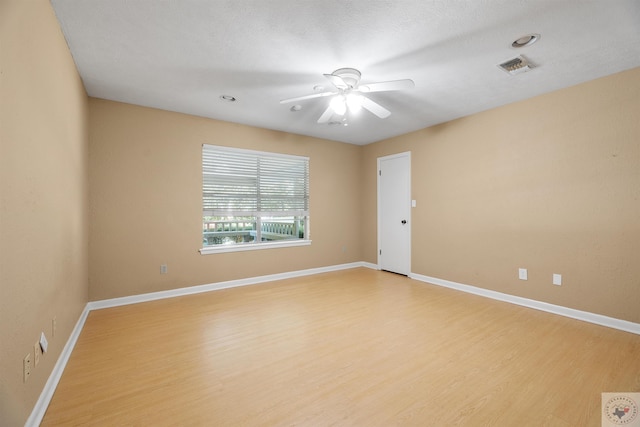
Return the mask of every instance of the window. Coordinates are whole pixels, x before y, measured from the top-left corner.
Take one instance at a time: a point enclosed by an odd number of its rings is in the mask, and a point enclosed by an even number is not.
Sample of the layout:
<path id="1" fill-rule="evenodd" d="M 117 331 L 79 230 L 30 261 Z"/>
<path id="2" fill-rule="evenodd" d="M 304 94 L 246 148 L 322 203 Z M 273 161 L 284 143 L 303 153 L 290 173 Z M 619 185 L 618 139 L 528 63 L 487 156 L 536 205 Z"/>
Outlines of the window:
<path id="1" fill-rule="evenodd" d="M 204 144 L 202 151 L 203 190 L 202 194 L 203 212 L 203 246 L 201 253 L 209 253 L 310 244 L 309 235 L 309 159 L 304 157 L 222 147 Z"/>

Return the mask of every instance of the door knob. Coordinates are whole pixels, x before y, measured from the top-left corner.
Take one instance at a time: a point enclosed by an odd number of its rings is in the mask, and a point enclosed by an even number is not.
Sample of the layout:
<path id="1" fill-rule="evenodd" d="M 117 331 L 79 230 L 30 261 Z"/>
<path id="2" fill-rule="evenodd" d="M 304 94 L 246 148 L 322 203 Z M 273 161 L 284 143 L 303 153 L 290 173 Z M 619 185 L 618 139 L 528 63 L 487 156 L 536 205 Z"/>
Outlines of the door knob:
<path id="1" fill-rule="evenodd" d="M 402 220 L 401 222 L 403 225 L 407 223 L 407 221 L 406 220 Z"/>

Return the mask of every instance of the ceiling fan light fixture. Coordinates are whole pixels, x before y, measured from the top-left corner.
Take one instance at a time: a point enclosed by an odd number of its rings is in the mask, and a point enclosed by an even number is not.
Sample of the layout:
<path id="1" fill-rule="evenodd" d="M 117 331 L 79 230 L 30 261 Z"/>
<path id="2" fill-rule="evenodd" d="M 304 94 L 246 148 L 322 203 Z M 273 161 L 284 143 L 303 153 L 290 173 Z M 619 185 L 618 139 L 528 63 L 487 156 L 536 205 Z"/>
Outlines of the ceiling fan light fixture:
<path id="1" fill-rule="evenodd" d="M 360 109 L 364 109 L 380 119 L 389 117 L 391 112 L 362 93 L 406 90 L 416 86 L 412 79 L 405 79 L 370 83 L 359 86 L 361 74 L 358 70 L 351 68 L 340 68 L 329 74 L 322 74 L 333 86 L 332 90 L 321 92 L 321 85 L 314 86 L 315 93 L 286 99 L 281 99 L 279 104 L 285 104 L 325 97 L 329 98 L 329 104 L 317 120 L 317 124 L 333 124 L 332 118 L 345 116 L 348 109 L 350 113 L 357 113 Z M 296 111 L 294 106 L 290 111 Z"/>
<path id="2" fill-rule="evenodd" d="M 331 100 L 330 105 L 334 112 L 338 115 L 344 115 L 346 112 L 347 106 L 345 97 L 342 95 L 340 95 L 335 97 Z"/>

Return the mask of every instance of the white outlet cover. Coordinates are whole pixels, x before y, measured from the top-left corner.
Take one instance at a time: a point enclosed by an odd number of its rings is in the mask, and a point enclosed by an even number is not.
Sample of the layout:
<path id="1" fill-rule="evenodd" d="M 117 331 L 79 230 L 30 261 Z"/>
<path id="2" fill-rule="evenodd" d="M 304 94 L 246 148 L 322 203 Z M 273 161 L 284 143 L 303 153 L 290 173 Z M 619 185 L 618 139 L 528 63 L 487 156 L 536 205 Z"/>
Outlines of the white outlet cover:
<path id="1" fill-rule="evenodd" d="M 45 336 L 44 332 L 42 332 L 40 338 L 40 345 L 43 353 L 47 353 L 46 352 L 48 348 L 48 342 Z"/>
<path id="2" fill-rule="evenodd" d="M 562 284 L 562 275 L 560 274 L 553 274 L 553 284 L 559 286 Z"/>
<path id="3" fill-rule="evenodd" d="M 527 269 L 523 268 L 519 268 L 519 279 L 522 280 L 527 280 L 528 278 L 528 276 Z"/>
<path id="4" fill-rule="evenodd" d="M 31 364 L 31 353 L 27 354 L 23 360 L 23 382 L 25 382 L 26 383 L 30 376 L 32 367 Z"/>

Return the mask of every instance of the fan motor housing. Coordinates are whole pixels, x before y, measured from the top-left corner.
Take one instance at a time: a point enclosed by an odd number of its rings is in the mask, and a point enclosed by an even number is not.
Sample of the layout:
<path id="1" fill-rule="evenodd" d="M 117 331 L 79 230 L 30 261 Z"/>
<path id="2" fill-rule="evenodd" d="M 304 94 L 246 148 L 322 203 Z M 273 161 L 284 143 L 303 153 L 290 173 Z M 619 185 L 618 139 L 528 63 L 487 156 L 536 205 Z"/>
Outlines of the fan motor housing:
<path id="1" fill-rule="evenodd" d="M 361 73 L 357 70 L 353 68 L 341 68 L 334 71 L 332 75 L 339 77 L 348 85 L 352 88 L 356 87 L 359 82 L 361 77 Z"/>

